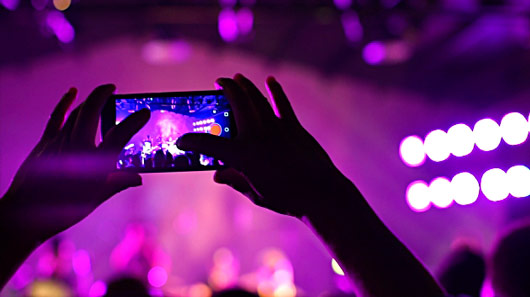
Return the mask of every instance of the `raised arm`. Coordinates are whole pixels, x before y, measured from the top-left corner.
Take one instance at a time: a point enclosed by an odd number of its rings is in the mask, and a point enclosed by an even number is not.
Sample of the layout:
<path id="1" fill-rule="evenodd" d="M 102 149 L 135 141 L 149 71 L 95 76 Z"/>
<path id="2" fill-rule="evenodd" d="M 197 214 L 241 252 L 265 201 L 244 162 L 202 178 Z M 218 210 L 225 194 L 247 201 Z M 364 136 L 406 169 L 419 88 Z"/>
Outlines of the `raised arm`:
<path id="1" fill-rule="evenodd" d="M 115 160 L 126 142 L 148 121 L 150 114 L 148 110 L 137 112 L 110 130 L 99 145 L 95 145 L 95 137 L 101 111 L 104 104 L 116 88 L 112 85 L 104 85 L 95 89 L 84 102 L 72 111 L 65 122 L 65 116 L 77 93 L 77 89 L 70 89 L 62 98 L 51 115 L 42 137 L 17 172 L 8 191 L 0 201 L 0 289 L 4 286 L 19 266 L 39 244 L 56 234 L 67 229 L 83 219 L 101 204 L 113 195 L 127 188 L 141 185 L 141 177 L 134 173 L 115 171 Z"/>
<path id="2" fill-rule="evenodd" d="M 226 163 L 230 168 L 217 171 L 214 178 L 216 182 L 229 185 L 248 197 L 256 204 L 274 211 L 301 219 L 319 235 L 356 285 L 359 295 L 377 297 L 403 296 L 432 297 L 443 296 L 443 292 L 429 273 L 401 242 L 385 227 L 357 189 L 334 165 L 328 155 L 312 136 L 301 126 L 280 84 L 272 77 L 266 79 L 272 106 L 254 85 L 239 73 L 232 79 L 221 78 L 217 82 L 224 91 L 232 107 L 239 135 L 232 140 L 207 134 L 189 134 L 180 138 L 178 145 L 181 149 L 194 151 L 215 157 Z"/>

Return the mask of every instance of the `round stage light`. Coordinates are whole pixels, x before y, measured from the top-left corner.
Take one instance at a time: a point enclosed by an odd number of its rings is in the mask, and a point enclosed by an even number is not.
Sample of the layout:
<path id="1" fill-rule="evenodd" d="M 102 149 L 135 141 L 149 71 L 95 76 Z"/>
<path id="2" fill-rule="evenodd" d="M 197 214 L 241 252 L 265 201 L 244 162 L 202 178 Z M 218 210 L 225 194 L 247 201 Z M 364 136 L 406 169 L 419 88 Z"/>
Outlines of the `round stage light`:
<path id="1" fill-rule="evenodd" d="M 431 132 L 426 136 L 424 143 L 424 148 L 425 152 L 430 159 L 436 162 L 440 162 L 448 158 L 450 154 L 450 147 L 449 147 L 447 134 L 443 130 L 438 129 Z"/>
<path id="2" fill-rule="evenodd" d="M 406 196 L 408 205 L 412 210 L 417 212 L 421 212 L 425 211 L 430 208 L 429 190 L 428 186 L 425 182 L 421 181 L 415 181 L 409 185 L 406 191 Z"/>
<path id="3" fill-rule="evenodd" d="M 425 154 L 423 141 L 417 136 L 407 136 L 400 144 L 400 149 L 399 147 L 400 156 L 403 162 L 407 165 L 411 167 L 416 167 L 422 165 L 424 162 L 426 157 Z"/>
<path id="4" fill-rule="evenodd" d="M 443 177 L 438 177 L 433 180 L 429 186 L 429 191 L 428 191 L 430 199 L 434 205 L 440 208 L 445 208 L 451 205 L 453 201 L 451 194 L 451 184 L 449 180 Z"/>
<path id="5" fill-rule="evenodd" d="M 489 151 L 493 150 L 499 146 L 501 138 L 501 133 L 499 125 L 495 121 L 491 119 L 482 119 L 475 124 L 473 131 L 475 142 L 478 148 L 484 151 Z"/>
<path id="6" fill-rule="evenodd" d="M 385 46 L 382 42 L 378 41 L 374 41 L 369 43 L 364 47 L 363 52 L 363 57 L 367 64 L 374 65 L 381 64 L 384 60 L 386 55 L 386 51 Z"/>
<path id="7" fill-rule="evenodd" d="M 509 187 L 506 173 L 502 170 L 498 168 L 494 168 L 487 171 L 483 174 L 481 181 L 481 188 L 483 193 L 489 200 L 494 202 L 504 200 L 508 196 L 509 192 Z"/>
<path id="8" fill-rule="evenodd" d="M 480 187 L 478 182 L 475 177 L 471 174 L 467 172 L 463 172 L 454 176 L 451 182 L 451 195 L 456 203 L 460 205 L 468 205 L 474 203 L 477 199 L 480 191 Z"/>
<path id="9" fill-rule="evenodd" d="M 465 156 L 471 153 L 473 149 L 475 144 L 473 132 L 470 127 L 464 124 L 458 124 L 453 126 L 448 130 L 447 134 L 450 151 L 454 156 L 460 157 Z"/>
<path id="10" fill-rule="evenodd" d="M 517 145 L 522 143 L 527 140 L 528 134 L 528 122 L 525 117 L 521 114 L 516 112 L 512 112 L 504 116 L 501 121 L 500 128 L 502 137 L 507 144 L 512 145 Z"/>
<path id="11" fill-rule="evenodd" d="M 162 267 L 160 266 L 156 266 L 152 268 L 151 268 L 148 273 L 148 281 L 151 286 L 158 288 L 163 286 L 166 284 L 168 277 L 167 271 Z"/>
<path id="12" fill-rule="evenodd" d="M 530 169 L 525 166 L 521 165 L 517 165 L 510 168 L 506 173 L 509 187 L 509 191 L 512 196 L 518 198 L 526 197 L 530 195 Z"/>

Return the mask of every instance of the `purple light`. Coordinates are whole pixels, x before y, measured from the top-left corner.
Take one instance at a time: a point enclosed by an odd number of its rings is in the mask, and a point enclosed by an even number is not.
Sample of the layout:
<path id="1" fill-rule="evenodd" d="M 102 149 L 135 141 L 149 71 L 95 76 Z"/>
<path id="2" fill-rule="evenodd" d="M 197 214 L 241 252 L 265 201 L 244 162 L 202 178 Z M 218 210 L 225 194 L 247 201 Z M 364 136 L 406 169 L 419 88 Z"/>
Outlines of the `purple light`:
<path id="1" fill-rule="evenodd" d="M 453 126 L 448 130 L 447 135 L 449 144 L 450 152 L 455 156 L 460 157 L 465 156 L 471 153 L 474 147 L 475 142 L 473 132 L 470 127 L 464 124 L 458 124 Z"/>
<path id="2" fill-rule="evenodd" d="M 88 296 L 91 297 L 100 297 L 105 295 L 107 290 L 107 286 L 106 285 L 103 281 L 100 280 L 93 283 L 89 290 Z"/>
<path id="3" fill-rule="evenodd" d="M 151 286 L 158 288 L 164 286 L 166 283 L 168 278 L 168 274 L 164 268 L 159 266 L 154 266 L 156 267 L 151 268 L 148 273 L 148 281 Z"/>
<path id="4" fill-rule="evenodd" d="M 0 4 L 1 4 L 7 9 L 12 11 L 14 10 L 18 7 L 20 0 L 0 0 Z"/>
<path id="5" fill-rule="evenodd" d="M 481 181 L 481 188 L 483 193 L 489 200 L 494 202 L 504 200 L 508 196 L 509 192 L 509 188 L 506 173 L 499 168 L 495 168 L 487 171 L 483 174 Z"/>
<path id="6" fill-rule="evenodd" d="M 252 30 L 254 23 L 254 16 L 252 11 L 248 8 L 245 7 L 238 10 L 236 15 L 237 17 L 238 31 L 243 35 L 245 35 L 249 34 Z"/>
<path id="7" fill-rule="evenodd" d="M 238 22 L 236 14 L 233 9 L 229 8 L 225 8 L 219 13 L 218 22 L 218 30 L 221 37 L 224 41 L 228 42 L 232 42 L 236 40 L 239 34 L 238 27 Z"/>
<path id="8" fill-rule="evenodd" d="M 480 189 L 479 184 L 475 177 L 471 174 L 467 172 L 463 172 L 454 176 L 451 182 L 451 195 L 456 203 L 460 205 L 468 205 L 473 203 L 477 200 L 479 193 Z"/>
<path id="9" fill-rule="evenodd" d="M 151 64 L 159 65 L 162 64 L 174 64 L 181 63 L 186 61 L 191 57 L 192 49 L 189 43 L 183 40 L 154 40 L 145 44 L 142 50 L 142 55 L 145 61 Z"/>
<path id="10" fill-rule="evenodd" d="M 429 188 L 427 184 L 423 181 L 415 181 L 409 185 L 406 191 L 407 202 L 410 208 L 414 211 L 419 212 L 427 211 L 430 207 L 431 202 L 429 196 Z"/>
<path id="11" fill-rule="evenodd" d="M 348 11 L 344 12 L 342 16 L 341 15 L 341 20 L 345 36 L 350 42 L 355 43 L 361 41 L 363 34 L 363 29 L 358 16 L 352 9 Z"/>
<path id="12" fill-rule="evenodd" d="M 72 42 L 75 36 L 75 32 L 72 26 L 60 11 L 50 11 L 47 16 L 46 23 L 56 36 L 60 42 L 64 43 L 68 43 Z"/>
<path id="13" fill-rule="evenodd" d="M 402 161 L 407 165 L 411 167 L 415 167 L 419 166 L 423 164 L 426 158 L 423 141 L 417 136 L 407 136 L 400 144 L 399 151 Z"/>
<path id="14" fill-rule="evenodd" d="M 339 9 L 344 10 L 348 8 L 352 5 L 352 0 L 334 0 L 334 2 L 335 6 Z"/>
<path id="15" fill-rule="evenodd" d="M 91 271 L 91 264 L 90 257 L 89 253 L 85 250 L 78 250 L 73 254 L 72 261 L 72 266 L 75 273 L 79 276 L 87 276 Z"/>
<path id="16" fill-rule="evenodd" d="M 378 41 L 374 41 L 369 43 L 364 47 L 363 52 L 363 57 L 366 62 L 371 65 L 373 65 L 380 64 L 385 58 L 386 53 L 384 44 L 382 42 Z"/>
<path id="17" fill-rule="evenodd" d="M 501 133 L 502 137 L 507 144 L 512 145 L 517 145 L 522 143 L 527 140 L 528 134 L 528 122 L 524 116 L 519 113 L 513 112 L 505 115 L 501 121 L 500 128 Z"/>
<path id="18" fill-rule="evenodd" d="M 488 119 L 483 119 L 477 122 L 474 127 L 473 132 L 476 144 L 478 148 L 484 151 L 489 151 L 493 150 L 499 146 L 501 139 L 501 131 L 499 126 L 494 120 L 487 118 Z"/>
<path id="19" fill-rule="evenodd" d="M 433 180 L 429 186 L 429 196 L 431 200 L 434 205 L 440 208 L 447 208 L 452 204 L 453 200 L 451 196 L 451 184 L 449 180 L 443 177 L 438 177 Z"/>
<path id="20" fill-rule="evenodd" d="M 448 158 L 450 154 L 450 150 L 449 143 L 447 135 L 444 131 L 438 129 L 431 132 L 426 136 L 424 143 L 424 148 L 427 155 L 430 159 L 436 162 L 440 162 Z"/>
<path id="21" fill-rule="evenodd" d="M 513 197 L 518 198 L 526 197 L 530 195 L 530 169 L 525 166 L 521 165 L 516 165 L 507 170 L 507 177 L 509 188 L 510 193 Z"/>

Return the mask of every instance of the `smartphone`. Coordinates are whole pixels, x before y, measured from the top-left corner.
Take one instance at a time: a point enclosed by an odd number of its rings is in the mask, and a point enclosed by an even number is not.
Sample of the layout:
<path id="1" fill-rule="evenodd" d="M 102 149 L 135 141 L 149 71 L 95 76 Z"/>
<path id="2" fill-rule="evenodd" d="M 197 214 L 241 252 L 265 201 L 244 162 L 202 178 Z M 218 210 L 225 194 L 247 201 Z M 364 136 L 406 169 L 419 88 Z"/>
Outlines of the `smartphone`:
<path id="1" fill-rule="evenodd" d="M 128 116 L 144 108 L 150 109 L 151 117 L 147 124 L 133 136 L 120 153 L 116 165 L 118 170 L 129 170 L 137 172 L 159 172 L 212 170 L 222 168 L 224 164 L 219 160 L 212 157 L 187 151 L 180 150 L 176 145 L 177 140 L 186 133 L 208 133 L 222 137 L 233 138 L 236 132 L 232 111 L 228 102 L 222 91 L 194 91 L 192 92 L 149 93 L 137 94 L 121 94 L 113 95 L 106 104 L 103 110 L 101 119 L 102 135 L 106 134 L 113 126 L 118 124 Z"/>

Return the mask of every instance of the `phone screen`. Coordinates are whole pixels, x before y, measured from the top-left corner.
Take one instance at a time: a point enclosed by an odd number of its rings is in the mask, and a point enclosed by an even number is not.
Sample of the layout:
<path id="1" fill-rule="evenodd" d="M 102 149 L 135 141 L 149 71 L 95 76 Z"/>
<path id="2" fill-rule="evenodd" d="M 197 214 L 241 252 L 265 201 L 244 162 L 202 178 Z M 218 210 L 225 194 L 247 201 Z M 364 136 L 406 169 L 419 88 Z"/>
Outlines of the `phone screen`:
<path id="1" fill-rule="evenodd" d="M 205 155 L 180 150 L 176 145 L 177 140 L 186 133 L 209 133 L 217 136 L 231 138 L 234 132 L 232 114 L 229 103 L 221 91 L 204 91 L 202 92 L 123 95 L 113 95 L 115 111 L 115 124 L 117 125 L 129 115 L 144 108 L 150 109 L 151 117 L 147 124 L 133 136 L 121 152 L 116 165 L 118 169 L 142 172 L 188 171 L 216 169 L 224 165 L 221 161 Z"/>

